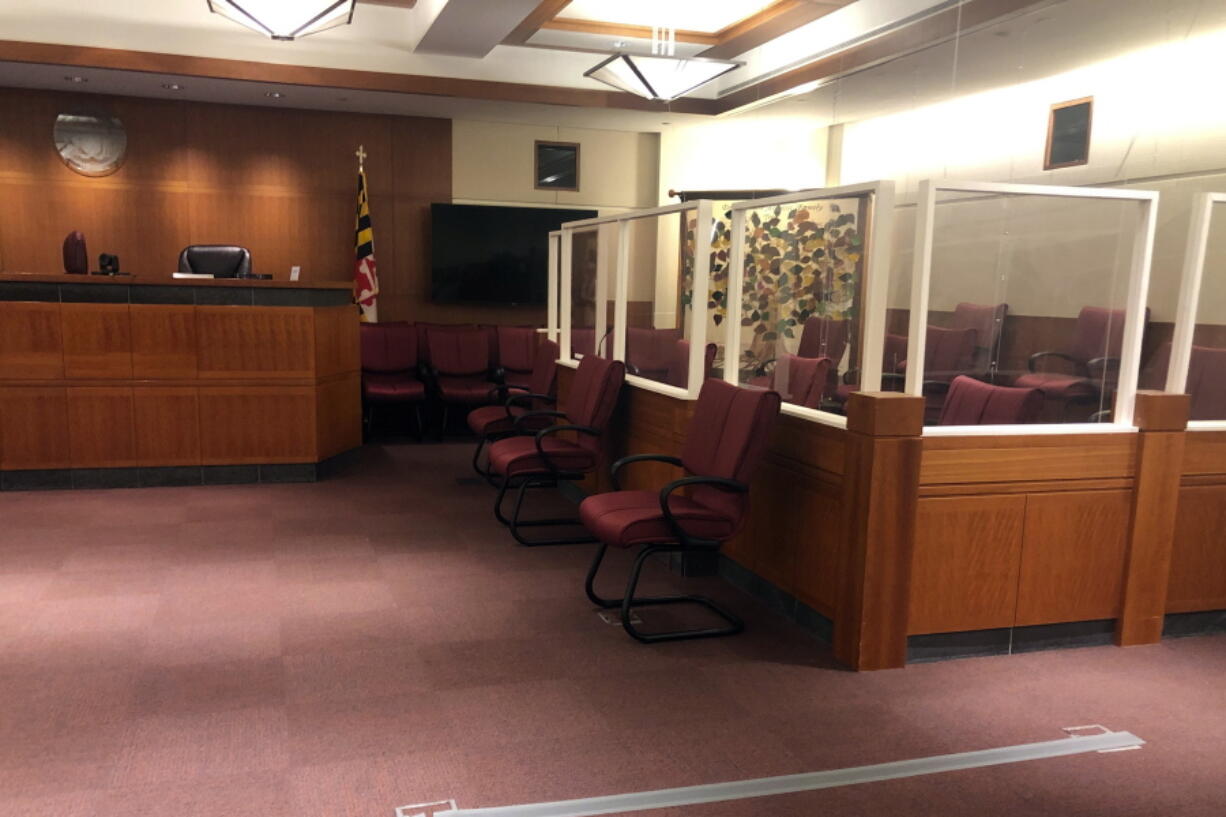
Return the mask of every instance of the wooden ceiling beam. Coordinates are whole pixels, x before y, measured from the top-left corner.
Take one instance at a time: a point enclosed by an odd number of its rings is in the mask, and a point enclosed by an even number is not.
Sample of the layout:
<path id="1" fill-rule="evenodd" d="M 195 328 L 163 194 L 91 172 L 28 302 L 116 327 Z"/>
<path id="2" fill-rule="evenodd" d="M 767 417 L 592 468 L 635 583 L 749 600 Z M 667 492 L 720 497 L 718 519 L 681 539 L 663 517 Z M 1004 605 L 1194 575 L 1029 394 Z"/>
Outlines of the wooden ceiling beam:
<path id="1" fill-rule="evenodd" d="M 753 15 L 718 32 L 718 43 L 697 56 L 716 59 L 731 59 L 797 28 L 822 17 L 852 2 L 852 0 L 782 0 Z"/>
<path id="2" fill-rule="evenodd" d="M 506 45 L 523 45 L 538 31 L 545 25 L 552 21 L 572 0 L 541 0 L 536 9 L 525 18 L 502 42 Z"/>
<path id="3" fill-rule="evenodd" d="M 652 36 L 652 27 L 563 18 L 552 20 L 542 25 L 542 29 L 565 31 L 600 35 L 615 38 L 642 39 L 650 40 Z M 676 41 L 681 42 L 715 46 L 719 41 L 718 34 L 693 31 L 677 30 L 675 34 Z"/>

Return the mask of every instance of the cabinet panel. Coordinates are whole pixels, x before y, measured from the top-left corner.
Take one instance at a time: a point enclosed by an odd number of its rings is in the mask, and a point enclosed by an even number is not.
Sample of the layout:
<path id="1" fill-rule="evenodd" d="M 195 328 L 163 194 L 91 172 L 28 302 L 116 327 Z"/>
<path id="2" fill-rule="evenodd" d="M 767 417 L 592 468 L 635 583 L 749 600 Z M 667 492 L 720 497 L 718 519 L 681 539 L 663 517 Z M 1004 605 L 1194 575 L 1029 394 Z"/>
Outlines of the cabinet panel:
<path id="1" fill-rule="evenodd" d="M 919 503 L 910 599 L 908 633 L 917 634 L 998 628 L 1012 626 L 1016 605 L 1027 497 L 1015 495 L 990 495 L 986 496 L 921 499 Z"/>
<path id="2" fill-rule="evenodd" d="M 1226 608 L 1226 530 L 1226 485 L 1183 486 L 1180 491 L 1175 534 L 1172 551 L 1167 607 L 1167 612 L 1190 612 L 1222 609 Z"/>
<path id="3" fill-rule="evenodd" d="M 139 464 L 147 467 L 201 465 L 200 431 L 197 389 L 192 387 L 138 386 L 134 390 L 136 449 Z"/>
<path id="4" fill-rule="evenodd" d="M 98 468 L 131 467 L 137 465 L 134 432 L 133 393 L 130 386 L 107 387 L 71 387 L 67 389 L 68 414 L 71 460 L 73 468 Z"/>
<path id="5" fill-rule="evenodd" d="M 130 307 L 133 376 L 138 379 L 165 379 L 172 378 L 195 379 L 197 372 L 196 358 L 197 350 L 195 307 L 190 305 L 144 305 L 134 304 Z"/>
<path id="6" fill-rule="evenodd" d="M 204 378 L 238 378 L 256 376 L 262 379 L 277 378 L 300 378 L 314 376 L 314 322 L 311 308 L 282 307 L 198 306 L 196 312 L 199 377 Z"/>
<path id="7" fill-rule="evenodd" d="M 315 391 L 313 387 L 283 386 L 261 386 L 239 387 L 201 386 L 199 390 L 200 433 L 202 460 L 205 465 L 311 462 L 316 460 Z"/>
<path id="8" fill-rule="evenodd" d="M 1022 626 L 1039 624 L 1114 618 L 1120 613 L 1124 566 L 1131 509 L 1131 491 L 1081 491 L 1077 492 L 1030 494 L 1027 499 L 1016 625 Z"/>
<path id="9" fill-rule="evenodd" d="M 321 460 L 360 446 L 362 442 L 360 385 L 360 374 L 352 373 L 340 379 L 323 383 L 316 387 L 317 458 Z"/>
<path id="10" fill-rule="evenodd" d="M 50 380 L 62 378 L 64 373 L 62 330 L 59 303 L 24 302 L 0 302 L 0 379 L 27 379 Z"/>
<path id="11" fill-rule="evenodd" d="M 0 390 L 0 468 L 8 470 L 61 469 L 70 467 L 67 400 L 65 387 L 6 387 Z"/>
<path id="12" fill-rule="evenodd" d="M 128 304 L 64 303 L 61 307 L 63 334 L 65 375 L 69 378 L 112 379 L 128 379 L 132 377 L 132 354 L 129 309 Z"/>

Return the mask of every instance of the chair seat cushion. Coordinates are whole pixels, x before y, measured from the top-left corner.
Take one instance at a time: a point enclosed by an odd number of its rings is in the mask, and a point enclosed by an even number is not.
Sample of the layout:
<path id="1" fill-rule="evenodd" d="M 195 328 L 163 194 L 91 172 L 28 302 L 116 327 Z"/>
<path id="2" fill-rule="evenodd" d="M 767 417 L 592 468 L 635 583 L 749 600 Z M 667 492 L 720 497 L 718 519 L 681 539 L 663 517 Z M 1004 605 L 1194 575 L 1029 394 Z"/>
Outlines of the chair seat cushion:
<path id="1" fill-rule="evenodd" d="M 362 375 L 363 395 L 371 402 L 417 402 L 425 399 L 425 385 L 411 375 L 403 373 L 368 373 Z"/>
<path id="2" fill-rule="evenodd" d="M 581 521 L 591 534 L 610 546 L 627 547 L 647 543 L 674 542 L 677 538 L 664 518 L 660 505 L 658 492 L 650 491 L 627 490 L 594 495 L 582 501 L 579 511 Z M 723 541 L 734 533 L 733 523 L 721 514 L 680 494 L 670 496 L 670 508 L 685 532 L 691 536 Z"/>
<path id="3" fill-rule="evenodd" d="M 497 441 L 491 447 L 489 453 L 490 468 L 497 474 L 507 476 L 550 473 L 549 467 L 541 458 L 535 445 L 535 437 L 520 436 Z M 594 469 L 597 463 L 595 454 L 587 449 L 554 434 L 543 438 L 542 447 L 556 468 L 570 472 L 588 472 Z"/>
<path id="4" fill-rule="evenodd" d="M 512 416 L 508 416 L 505 406 L 491 405 L 475 409 L 467 414 L 467 422 L 469 427 L 476 435 L 483 436 L 509 432 L 513 429 L 514 418 L 522 414 L 524 409 L 516 406 L 511 407 Z"/>
<path id="5" fill-rule="evenodd" d="M 474 404 L 488 403 L 490 398 L 490 390 L 495 386 L 483 378 L 453 377 L 439 376 L 438 381 L 439 395 L 443 402 L 453 403 Z"/>
<path id="6" fill-rule="evenodd" d="M 1023 388 L 1036 388 L 1042 391 L 1046 398 L 1064 398 L 1091 397 L 1098 394 L 1098 389 L 1093 381 L 1082 377 L 1057 373 L 1040 373 L 1025 373 L 1016 379 L 1012 386 Z"/>

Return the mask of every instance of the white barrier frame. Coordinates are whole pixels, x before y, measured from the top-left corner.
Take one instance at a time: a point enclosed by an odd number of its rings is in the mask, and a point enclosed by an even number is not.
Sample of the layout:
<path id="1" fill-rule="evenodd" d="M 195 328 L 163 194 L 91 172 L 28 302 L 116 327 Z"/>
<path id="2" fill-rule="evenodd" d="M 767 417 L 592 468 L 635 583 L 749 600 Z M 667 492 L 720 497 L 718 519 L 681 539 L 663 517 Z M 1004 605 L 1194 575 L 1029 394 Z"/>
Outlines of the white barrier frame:
<path id="1" fill-rule="evenodd" d="M 554 342 L 559 342 L 559 304 L 560 292 L 561 230 L 549 231 L 547 240 L 548 250 L 547 312 L 546 331 L 547 339 Z"/>
<path id="2" fill-rule="evenodd" d="M 892 180 L 878 180 L 851 185 L 805 190 L 766 198 L 741 201 L 732 204 L 731 242 L 728 285 L 724 379 L 735 386 L 740 384 L 735 362 L 741 347 L 741 319 L 745 253 L 744 240 L 746 211 L 772 206 L 840 198 L 872 196 L 868 222 L 869 228 L 860 307 L 861 336 L 859 340 L 861 381 L 860 388 L 866 391 L 880 391 L 894 213 L 895 207 L 895 186 Z M 847 420 L 844 415 L 804 407 L 785 402 L 780 405 L 782 413 L 833 427 L 846 428 Z"/>
<path id="3" fill-rule="evenodd" d="M 1165 391 L 1171 393 L 1185 393 L 1196 324 L 1209 236 L 1212 222 L 1213 204 L 1226 204 L 1226 193 L 1211 193 L 1198 194 L 1194 200 L 1184 260 L 1180 292 Z M 1188 430 L 1226 430 L 1226 419 L 1189 421 Z"/>
<path id="4" fill-rule="evenodd" d="M 559 363 L 570 368 L 578 367 L 571 349 L 572 239 L 574 232 L 617 223 L 618 254 L 614 276 L 614 317 L 612 359 L 625 361 L 629 265 L 629 224 L 633 221 L 692 211 L 696 213 L 694 275 L 690 313 L 690 347 L 688 388 L 680 388 L 627 373 L 626 382 L 646 390 L 686 400 L 696 400 L 704 378 L 704 357 L 706 342 L 706 322 L 705 309 L 709 293 L 711 230 L 714 222 L 712 201 L 696 200 L 682 203 L 565 223 L 561 225 L 561 264 L 559 269 L 561 297 L 561 308 L 559 318 L 561 343 Z M 604 334 L 606 309 L 597 309 L 595 337 L 598 345 Z M 698 319 L 698 305 L 702 306 L 702 320 Z M 685 317 L 682 313 L 681 324 L 683 331 Z"/>
<path id="5" fill-rule="evenodd" d="M 1127 289 L 1126 310 L 1115 404 L 1110 423 L 1079 423 L 984 426 L 925 426 L 922 433 L 927 436 L 1000 435 L 1131 432 L 1140 361 L 1144 314 L 1149 281 L 1159 194 L 1155 191 L 1002 183 L 949 181 L 928 179 L 920 182 L 918 192 L 908 342 L 908 363 L 904 392 L 914 396 L 922 396 L 923 370 L 929 302 L 936 198 L 938 191 L 1136 201 L 1142 203 L 1142 225 L 1134 237 Z"/>

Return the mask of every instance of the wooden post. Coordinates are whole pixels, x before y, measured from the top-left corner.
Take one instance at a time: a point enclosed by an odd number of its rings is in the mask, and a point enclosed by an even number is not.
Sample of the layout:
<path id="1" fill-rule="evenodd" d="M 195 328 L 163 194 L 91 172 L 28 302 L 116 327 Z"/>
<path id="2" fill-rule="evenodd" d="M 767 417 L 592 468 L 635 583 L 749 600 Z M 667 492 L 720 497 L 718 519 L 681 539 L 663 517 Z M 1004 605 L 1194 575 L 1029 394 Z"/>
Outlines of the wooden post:
<path id="1" fill-rule="evenodd" d="M 1166 603 L 1190 399 L 1188 395 L 1139 390 L 1136 399 L 1135 421 L 1139 434 L 1129 540 L 1124 567 L 1124 588 L 1120 614 L 1116 622 L 1115 643 L 1120 646 L 1155 643 L 1161 640 Z"/>
<path id="2" fill-rule="evenodd" d="M 845 520 L 845 538 L 840 557 L 838 602 L 835 619 L 834 650 L 837 659 L 858 671 L 902 667 L 906 660 L 908 599 L 917 510 L 925 398 L 893 393 L 856 392 L 849 399 L 843 497 Z"/>

